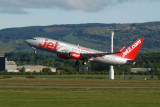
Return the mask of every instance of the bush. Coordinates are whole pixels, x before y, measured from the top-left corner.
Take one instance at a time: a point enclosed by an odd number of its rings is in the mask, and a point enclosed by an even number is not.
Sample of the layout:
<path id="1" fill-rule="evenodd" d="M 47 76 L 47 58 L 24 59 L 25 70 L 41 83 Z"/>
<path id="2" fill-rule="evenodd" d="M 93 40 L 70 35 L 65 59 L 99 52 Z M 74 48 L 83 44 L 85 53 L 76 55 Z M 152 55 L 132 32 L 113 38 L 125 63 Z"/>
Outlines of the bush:
<path id="1" fill-rule="evenodd" d="M 43 68 L 42 71 L 42 73 L 48 74 L 52 73 L 51 69 L 49 68 Z"/>
<path id="2" fill-rule="evenodd" d="M 26 76 L 26 78 L 35 78 L 35 76 L 34 76 L 28 75 L 30 76 Z"/>
<path id="3" fill-rule="evenodd" d="M 13 78 L 10 76 L 6 75 L 4 76 L 2 77 L 4 78 Z"/>

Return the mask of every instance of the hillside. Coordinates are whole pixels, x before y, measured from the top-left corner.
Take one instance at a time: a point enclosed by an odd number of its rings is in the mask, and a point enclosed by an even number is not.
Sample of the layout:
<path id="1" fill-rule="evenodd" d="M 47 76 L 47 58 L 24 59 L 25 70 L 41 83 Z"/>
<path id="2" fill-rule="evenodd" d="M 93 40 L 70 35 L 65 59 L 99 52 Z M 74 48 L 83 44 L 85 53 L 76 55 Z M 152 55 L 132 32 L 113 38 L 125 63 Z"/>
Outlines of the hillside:
<path id="1" fill-rule="evenodd" d="M 133 43 L 136 39 L 141 38 L 139 37 L 144 38 L 144 42 L 141 49 L 141 52 L 149 52 L 153 51 L 156 52 L 160 50 L 160 22 L 147 22 L 149 23 L 144 23 L 124 24 L 100 24 L 96 23 L 92 24 L 81 24 L 61 25 L 41 26 L 27 27 L 15 28 L 11 28 L 0 30 L 0 54 L 4 54 L 5 52 L 16 51 L 31 51 L 31 50 L 24 42 L 25 40 L 29 38 L 38 36 L 41 37 L 46 37 L 63 41 L 92 48 L 105 51 L 109 51 L 110 49 L 110 41 L 111 29 L 119 29 L 115 31 L 114 44 L 115 48 L 115 52 L 125 45 L 129 45 Z"/>

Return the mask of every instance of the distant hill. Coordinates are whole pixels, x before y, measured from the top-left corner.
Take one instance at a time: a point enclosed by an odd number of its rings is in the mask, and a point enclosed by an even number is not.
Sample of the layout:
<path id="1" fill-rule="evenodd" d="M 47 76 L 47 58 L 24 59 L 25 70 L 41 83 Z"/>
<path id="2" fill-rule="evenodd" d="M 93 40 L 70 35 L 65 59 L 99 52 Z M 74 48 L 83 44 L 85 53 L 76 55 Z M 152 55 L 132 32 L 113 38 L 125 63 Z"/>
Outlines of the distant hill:
<path id="1" fill-rule="evenodd" d="M 110 40 L 111 30 L 114 29 L 119 29 L 115 31 L 114 43 L 115 49 L 113 50 L 117 51 L 122 47 L 125 45 L 130 46 L 136 39 L 140 38 L 144 38 L 144 42 L 141 49 L 141 52 L 149 52 L 153 51 L 156 52 L 160 50 L 160 22 L 149 22 L 147 23 L 143 23 L 123 24 L 101 24 L 97 23 L 89 24 L 77 24 L 61 25 L 41 26 L 26 27 L 16 28 L 11 28 L 0 30 L 0 54 L 4 54 L 5 52 L 16 51 L 31 51 L 28 46 L 24 43 L 25 40 L 32 37 L 45 37 L 59 40 L 67 42 L 92 48 L 104 51 L 110 51 Z"/>

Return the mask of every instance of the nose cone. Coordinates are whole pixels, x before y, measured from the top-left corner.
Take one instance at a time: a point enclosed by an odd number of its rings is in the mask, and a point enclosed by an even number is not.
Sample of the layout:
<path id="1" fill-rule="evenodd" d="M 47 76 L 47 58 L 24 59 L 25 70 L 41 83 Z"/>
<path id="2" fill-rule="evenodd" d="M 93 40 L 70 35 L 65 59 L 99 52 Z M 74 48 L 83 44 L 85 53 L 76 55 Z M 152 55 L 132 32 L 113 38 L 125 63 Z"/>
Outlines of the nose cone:
<path id="1" fill-rule="evenodd" d="M 31 41 L 32 40 L 28 39 L 24 42 L 27 43 L 29 45 L 31 45 Z"/>
<path id="2" fill-rule="evenodd" d="M 29 39 L 28 39 L 24 42 L 28 44 L 29 43 Z"/>

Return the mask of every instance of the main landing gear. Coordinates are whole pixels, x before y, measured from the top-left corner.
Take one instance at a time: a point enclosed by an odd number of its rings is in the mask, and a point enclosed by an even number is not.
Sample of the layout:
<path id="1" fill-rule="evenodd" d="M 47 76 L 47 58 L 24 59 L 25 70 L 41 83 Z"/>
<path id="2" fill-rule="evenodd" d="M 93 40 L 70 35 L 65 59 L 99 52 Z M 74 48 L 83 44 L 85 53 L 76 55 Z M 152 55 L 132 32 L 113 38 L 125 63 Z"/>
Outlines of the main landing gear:
<path id="1" fill-rule="evenodd" d="M 88 63 L 84 61 L 83 60 L 82 65 L 86 65 Z M 74 63 L 77 65 L 79 65 L 80 64 L 78 60 Z"/>
<path id="2" fill-rule="evenodd" d="M 74 63 L 77 65 L 79 65 L 80 64 L 78 60 Z"/>
<path id="3" fill-rule="evenodd" d="M 37 53 L 35 49 L 34 52 L 35 55 Z"/>
<path id="4" fill-rule="evenodd" d="M 87 64 L 84 60 L 84 62 L 82 62 L 82 65 L 86 65 Z"/>

